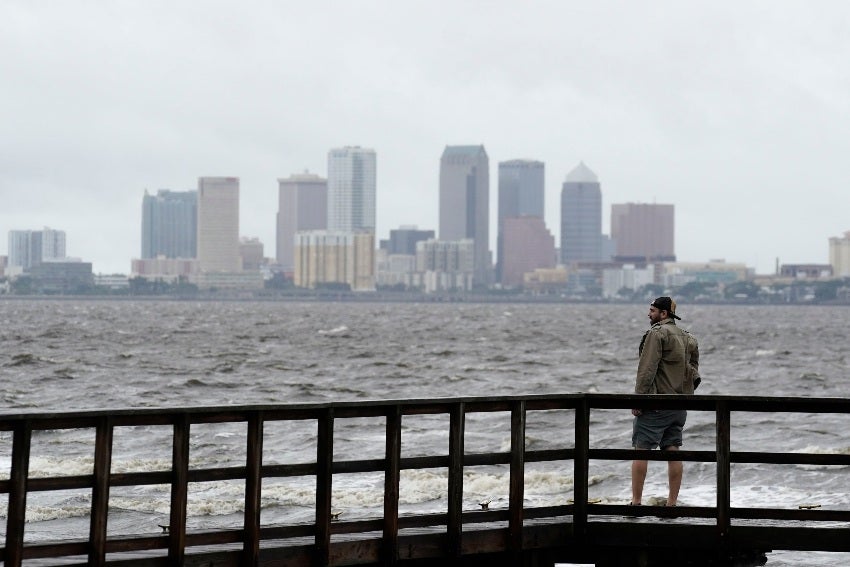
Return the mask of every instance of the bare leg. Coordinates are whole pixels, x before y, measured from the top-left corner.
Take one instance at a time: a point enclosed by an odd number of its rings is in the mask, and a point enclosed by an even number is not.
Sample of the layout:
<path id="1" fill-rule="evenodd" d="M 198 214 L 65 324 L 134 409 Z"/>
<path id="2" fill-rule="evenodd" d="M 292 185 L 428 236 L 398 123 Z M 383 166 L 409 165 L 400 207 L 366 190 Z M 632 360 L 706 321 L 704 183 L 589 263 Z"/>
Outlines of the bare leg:
<path id="1" fill-rule="evenodd" d="M 634 460 L 632 463 L 631 470 L 632 504 L 640 504 L 642 501 L 642 494 L 648 467 L 648 461 L 644 460 Z"/>
<path id="2" fill-rule="evenodd" d="M 683 475 L 683 461 L 668 461 L 668 474 L 669 490 L 667 502 L 667 506 L 675 506 L 677 503 Z M 664 447 L 664 451 L 678 451 L 678 447 L 674 446 Z"/>

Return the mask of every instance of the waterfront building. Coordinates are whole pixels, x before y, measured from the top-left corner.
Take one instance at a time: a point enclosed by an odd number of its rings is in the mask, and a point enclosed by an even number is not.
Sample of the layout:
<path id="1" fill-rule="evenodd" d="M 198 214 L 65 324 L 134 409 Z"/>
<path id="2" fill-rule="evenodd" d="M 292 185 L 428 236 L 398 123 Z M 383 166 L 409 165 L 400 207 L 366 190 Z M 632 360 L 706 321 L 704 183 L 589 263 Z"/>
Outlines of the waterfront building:
<path id="1" fill-rule="evenodd" d="M 241 237 L 239 248 L 243 271 L 259 271 L 264 263 L 264 247 L 261 241 L 257 238 Z"/>
<path id="2" fill-rule="evenodd" d="M 66 236 L 65 231 L 52 229 L 46 227 L 41 230 L 11 230 L 8 234 L 8 267 L 17 268 L 16 272 L 25 271 L 45 261 L 65 259 L 66 253 Z"/>
<path id="3" fill-rule="evenodd" d="M 151 195 L 145 190 L 142 206 L 142 234 L 141 259 L 148 259 L 163 256 L 170 258 L 195 258 L 197 254 L 197 191 L 183 191 L 159 190 L 156 195 Z"/>
<path id="4" fill-rule="evenodd" d="M 410 255 L 415 256 L 416 252 L 416 246 L 418 242 L 435 238 L 435 230 L 420 230 L 415 226 L 401 226 L 400 228 L 391 230 L 389 239 L 380 241 L 380 248 L 387 251 L 390 255 Z"/>
<path id="5" fill-rule="evenodd" d="M 829 240 L 829 260 L 835 277 L 842 277 L 840 278 L 850 277 L 850 231 L 846 231 L 843 237 L 831 237 Z"/>
<path id="6" fill-rule="evenodd" d="M 554 268 L 556 264 L 555 259 L 554 237 L 546 227 L 542 218 L 538 216 L 521 216 L 519 217 L 508 217 L 502 220 L 503 251 L 503 258 L 501 262 L 501 284 L 506 287 L 522 287 L 524 279 L 524 274 L 540 268 Z"/>
<path id="7" fill-rule="evenodd" d="M 422 275 L 425 292 L 429 293 L 451 290 L 471 290 L 474 281 L 476 247 L 473 239 L 463 239 L 455 241 L 432 240 L 417 242 L 416 269 Z"/>
<path id="8" fill-rule="evenodd" d="M 32 266 L 27 270 L 32 282 L 32 291 L 41 294 L 58 295 L 84 293 L 91 290 L 94 284 L 94 280 L 91 263 L 69 258 L 44 261 Z"/>
<path id="9" fill-rule="evenodd" d="M 602 200 L 600 184 L 597 175 L 582 162 L 567 175 L 562 187 L 561 198 L 561 263 L 566 265 L 582 262 L 602 262 Z"/>
<path id="10" fill-rule="evenodd" d="M 444 241 L 455 241 L 470 239 L 474 242 L 474 285 L 489 285 L 491 279 L 492 263 L 489 248 L 489 160 L 483 145 L 476 146 L 446 146 L 442 155 L 440 164 L 439 227 L 439 240 Z"/>
<path id="11" fill-rule="evenodd" d="M 422 287 L 422 274 L 416 271 L 416 254 L 390 254 L 387 249 L 383 248 L 376 251 L 376 285 L 386 287 L 403 286 L 405 289 Z"/>
<path id="12" fill-rule="evenodd" d="M 613 204 L 611 208 L 611 236 L 616 244 L 615 260 L 625 262 L 654 261 L 676 262 L 675 250 L 674 229 L 675 210 L 673 204 L 624 203 L 626 204 Z"/>
<path id="13" fill-rule="evenodd" d="M 295 236 L 297 232 L 326 229 L 328 220 L 328 180 L 317 175 L 306 172 L 302 174 L 294 174 L 285 179 L 278 179 L 278 204 L 276 240 L 276 261 L 283 273 L 290 274 L 294 271 L 294 256 Z"/>
<path id="14" fill-rule="evenodd" d="M 779 272 L 779 278 L 804 279 L 810 280 L 815 279 L 830 279 L 833 275 L 833 268 L 831 264 L 781 264 Z"/>
<path id="15" fill-rule="evenodd" d="M 374 150 L 355 146 L 348 146 L 330 150 L 328 154 L 327 205 L 327 230 L 337 232 L 346 232 L 366 230 L 375 231 L 376 221 L 376 154 Z"/>
<path id="16" fill-rule="evenodd" d="M 239 177 L 200 177 L 199 181 L 197 201 L 197 256 L 202 272 L 222 272 L 226 273 L 241 272 L 242 264 L 239 248 Z"/>
<path id="17" fill-rule="evenodd" d="M 654 284 L 655 274 L 654 266 L 650 265 L 643 268 L 639 268 L 632 264 L 627 264 L 619 268 L 610 268 L 602 270 L 602 295 L 606 298 L 613 298 L 619 296 L 621 290 L 625 289 L 634 292 L 646 285 Z"/>
<path id="18" fill-rule="evenodd" d="M 656 283 L 668 288 L 679 287 L 692 282 L 725 284 L 752 279 L 752 269 L 747 267 L 745 263 L 733 263 L 720 259 L 703 262 L 664 262 L 657 265 Z"/>
<path id="19" fill-rule="evenodd" d="M 295 234 L 295 259 L 294 282 L 297 287 L 313 288 L 325 286 L 329 284 L 345 284 L 353 291 L 375 291 L 374 264 L 374 232 L 370 230 L 355 232 L 332 231 L 328 230 L 300 232 Z"/>
<path id="20" fill-rule="evenodd" d="M 496 278 L 504 284 L 504 280 L 502 276 L 504 259 L 504 222 L 506 218 L 511 218 L 527 216 L 544 218 L 545 182 L 545 167 L 543 162 L 532 160 L 518 159 L 500 162 L 498 166 L 497 260 L 496 269 Z"/>
<path id="21" fill-rule="evenodd" d="M 189 281 L 195 279 L 194 277 L 200 273 L 200 264 L 198 260 L 193 258 L 167 258 L 163 256 L 149 259 L 132 259 L 131 264 L 131 277 L 141 277 L 150 281 L 160 281 L 171 283 L 182 280 Z"/>

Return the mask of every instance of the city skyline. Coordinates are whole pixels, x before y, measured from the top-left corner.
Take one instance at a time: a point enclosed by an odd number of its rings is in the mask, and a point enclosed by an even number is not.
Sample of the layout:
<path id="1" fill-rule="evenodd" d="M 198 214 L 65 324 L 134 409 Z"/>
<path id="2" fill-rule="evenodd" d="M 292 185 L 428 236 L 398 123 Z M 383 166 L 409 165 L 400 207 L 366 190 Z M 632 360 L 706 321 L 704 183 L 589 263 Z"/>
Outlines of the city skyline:
<path id="1" fill-rule="evenodd" d="M 53 6 L 10 0 L 0 21 L 1 107 L 0 250 L 7 250 L 7 231 L 55 226 L 68 232 L 68 254 L 92 261 L 98 273 L 124 272 L 141 246 L 137 214 L 142 191 L 193 187 L 198 176 L 233 175 L 241 178 L 240 235 L 259 237 L 274 254 L 276 179 L 306 169 L 325 175 L 327 149 L 357 143 L 380 153 L 376 234 L 382 238 L 398 225 L 438 226 L 437 167 L 441 147 L 456 143 L 484 144 L 491 159 L 490 249 L 495 251 L 496 213 L 491 206 L 497 161 L 529 158 L 546 163 L 546 225 L 560 241 L 556 204 L 565 174 L 582 160 L 598 173 L 604 186 L 603 211 L 615 202 L 672 203 L 676 205 L 676 256 L 684 260 L 727 259 L 771 274 L 776 263 L 828 262 L 828 240 L 850 229 L 847 202 L 850 102 L 849 4 L 825 1 L 815 9 L 789 1 L 695 5 L 654 1 L 640 5 L 622 1 L 584 4 L 544 1 L 524 6 L 496 0 L 484 11 L 477 3 L 452 3 L 449 19 L 440 4 L 416 5 L 369 0 L 368 7 L 300 4 L 292 6 L 264 5 L 244 10 L 218 3 L 166 4 L 158 0 L 108 8 L 73 0 Z"/>

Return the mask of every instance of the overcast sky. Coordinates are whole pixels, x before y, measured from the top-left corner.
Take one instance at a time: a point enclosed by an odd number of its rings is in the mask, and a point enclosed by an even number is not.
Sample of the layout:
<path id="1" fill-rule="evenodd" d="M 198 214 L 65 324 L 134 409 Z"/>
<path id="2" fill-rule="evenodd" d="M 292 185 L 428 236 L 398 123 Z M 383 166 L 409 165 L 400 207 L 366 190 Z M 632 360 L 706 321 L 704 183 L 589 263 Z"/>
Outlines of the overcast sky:
<path id="1" fill-rule="evenodd" d="M 240 234 L 262 239 L 266 256 L 274 257 L 278 178 L 306 170 L 326 176 L 328 149 L 348 145 L 371 147 L 378 153 L 377 238 L 404 223 L 437 229 L 439 159 L 445 145 L 484 144 L 490 159 L 491 219 L 496 217 L 498 161 L 520 158 L 540 159 L 546 165 L 546 222 L 558 242 L 560 190 L 565 175 L 582 160 L 599 176 L 603 195 L 603 228 L 608 232 L 611 203 L 652 202 L 676 204 L 676 255 L 684 262 L 723 258 L 771 273 L 775 263 L 828 262 L 828 239 L 850 229 L 850 2 L 509 1 L 318 1 L 286 2 L 1 0 L 0 17 L 0 254 L 6 254 L 9 229 L 65 229 L 68 254 L 93 263 L 95 273 L 130 272 L 130 259 L 140 255 L 141 202 L 145 189 L 195 190 L 199 176 L 237 176 L 241 179 Z"/>

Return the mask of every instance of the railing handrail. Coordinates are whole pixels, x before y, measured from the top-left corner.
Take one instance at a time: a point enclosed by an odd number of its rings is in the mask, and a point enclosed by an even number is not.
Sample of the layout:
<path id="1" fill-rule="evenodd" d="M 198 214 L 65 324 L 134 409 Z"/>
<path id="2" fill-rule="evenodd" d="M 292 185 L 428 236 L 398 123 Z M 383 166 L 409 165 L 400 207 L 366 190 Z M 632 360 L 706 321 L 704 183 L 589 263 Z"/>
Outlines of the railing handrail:
<path id="1" fill-rule="evenodd" d="M 332 533 L 357 528 L 357 523 L 331 525 L 331 490 L 334 474 L 353 472 L 384 472 L 384 513 L 382 519 L 360 521 L 361 526 L 382 526 L 383 554 L 391 562 L 398 552 L 399 529 L 406 524 L 446 525 L 446 556 L 455 558 L 462 553 L 463 526 L 470 513 L 462 511 L 463 467 L 494 464 L 509 465 L 509 509 L 488 514 L 493 520 L 508 521 L 507 547 L 515 553 L 523 548 L 522 531 L 526 517 L 539 517 L 539 512 L 523 506 L 524 487 L 523 480 L 526 462 L 574 460 L 574 504 L 548 508 L 552 513 L 571 514 L 573 534 L 584 534 L 593 515 L 626 513 L 627 507 L 588 503 L 589 464 L 591 460 L 671 459 L 717 463 L 717 502 L 715 507 L 688 507 L 676 511 L 681 516 L 716 518 L 716 540 L 721 547 L 728 538 L 732 518 L 850 521 L 850 512 L 831 510 L 777 510 L 731 508 L 731 464 L 742 463 L 850 465 L 850 455 L 767 452 L 736 452 L 731 450 L 731 414 L 739 412 L 850 413 L 850 399 L 737 396 L 653 396 L 585 393 L 394 400 L 176 408 L 0 413 L 0 431 L 13 431 L 11 470 L 8 480 L 0 480 L 0 493 L 8 493 L 6 542 L 1 555 L 6 565 L 18 566 L 29 552 L 45 556 L 70 550 L 79 553 L 79 543 L 24 545 L 23 534 L 27 492 L 92 488 L 91 526 L 86 546 L 90 565 L 105 565 L 107 550 L 167 548 L 169 561 L 178 564 L 184 560 L 187 547 L 199 542 L 241 542 L 244 564 L 258 564 L 260 540 L 270 534 L 297 533 L 313 535 L 316 564 L 327 565 Z M 590 410 L 627 409 L 632 407 L 689 409 L 716 413 L 716 448 L 712 451 L 681 450 L 675 453 L 596 448 L 590 446 Z M 171 483 L 170 532 L 161 538 L 106 538 L 110 487 Z M 96 431 L 94 469 L 92 475 L 29 477 L 30 444 L 34 430 L 91 428 Z M 245 479 L 245 519 L 243 529 L 212 532 L 207 536 L 186 533 L 188 483 L 224 479 Z M 260 525 L 261 479 L 307 474 L 316 477 L 316 521 L 311 528 L 278 529 Z M 126 473 L 111 473 L 113 433 L 116 427 L 142 425 L 172 425 L 172 466 L 170 470 Z M 247 422 L 246 465 L 199 469 L 189 468 L 189 438 L 192 424 Z M 315 463 L 262 464 L 263 424 L 283 420 L 316 420 L 318 427 Z M 407 468 L 446 468 L 448 472 L 447 513 L 399 518 L 399 472 Z M 337 461 L 333 460 L 334 420 L 352 417 L 377 417 L 386 419 L 386 448 L 384 458 Z M 401 457 L 402 416 L 449 414 L 449 454 Z M 528 451 L 524 445 L 527 413 L 545 410 L 571 410 L 575 412 L 575 447 Z M 510 412 L 511 449 L 507 452 L 467 453 L 464 448 L 465 415 L 484 412 Z M 666 510 L 641 509 L 640 515 L 669 515 Z"/>

